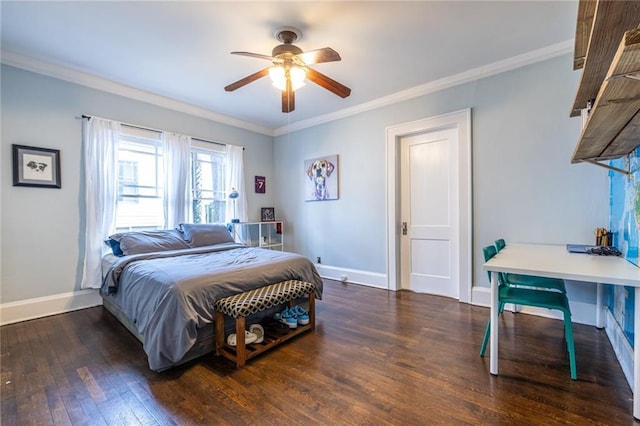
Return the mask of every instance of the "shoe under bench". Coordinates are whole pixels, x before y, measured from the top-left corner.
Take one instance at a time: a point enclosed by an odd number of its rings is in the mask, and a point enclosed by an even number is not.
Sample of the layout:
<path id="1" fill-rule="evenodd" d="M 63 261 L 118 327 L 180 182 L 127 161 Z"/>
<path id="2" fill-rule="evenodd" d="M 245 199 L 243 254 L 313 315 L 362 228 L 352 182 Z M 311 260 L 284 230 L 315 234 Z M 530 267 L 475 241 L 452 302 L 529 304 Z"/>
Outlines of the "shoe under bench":
<path id="1" fill-rule="evenodd" d="M 248 360 L 302 333 L 315 329 L 315 284 L 302 281 L 289 280 L 241 293 L 218 300 L 215 304 L 216 346 L 216 353 L 236 363 L 237 368 L 243 367 Z M 308 299 L 309 324 L 299 325 L 295 328 L 290 329 L 286 334 L 276 335 L 265 330 L 264 340 L 260 343 L 245 344 L 246 317 L 252 314 L 263 311 L 274 306 L 288 303 L 290 307 L 294 306 L 296 299 L 307 295 Z M 224 320 L 225 315 L 235 319 L 236 346 L 227 345 L 225 337 Z"/>

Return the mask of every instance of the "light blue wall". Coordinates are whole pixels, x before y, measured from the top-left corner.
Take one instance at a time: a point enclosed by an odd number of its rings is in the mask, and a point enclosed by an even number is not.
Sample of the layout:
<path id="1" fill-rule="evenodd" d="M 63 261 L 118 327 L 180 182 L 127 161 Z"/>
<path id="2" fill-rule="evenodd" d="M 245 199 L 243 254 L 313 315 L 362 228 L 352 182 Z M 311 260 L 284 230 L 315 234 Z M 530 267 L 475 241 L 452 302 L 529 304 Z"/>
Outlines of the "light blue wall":
<path id="1" fill-rule="evenodd" d="M 323 264 L 339 267 L 386 274 L 386 221 L 385 127 L 472 107 L 473 195 L 473 278 L 476 285 L 488 287 L 486 275 L 481 271 L 482 257 L 481 248 L 500 236 L 512 242 L 557 243 L 590 243 L 593 229 L 606 225 L 608 214 L 606 195 L 608 191 L 606 170 L 586 164 L 570 164 L 570 159 L 579 135 L 581 124 L 579 118 L 569 118 L 569 110 L 579 81 L 579 72 L 572 72 L 571 55 L 566 55 L 484 79 L 290 134 L 277 137 L 275 143 L 275 177 L 278 188 L 284 196 L 277 200 L 278 215 L 289 223 L 289 247 L 313 259 L 321 255 Z M 334 201 L 305 202 L 303 191 L 304 174 L 303 163 L 306 159 L 333 154 L 339 154 L 340 198 Z M 575 300 L 595 303 L 594 291 L 582 287 L 569 290 Z"/>
<path id="2" fill-rule="evenodd" d="M 81 183 L 81 120 L 76 118 L 83 114 L 92 115 L 230 144 L 245 146 L 245 173 L 249 207 L 249 219 L 256 220 L 260 218 L 260 206 L 274 206 L 274 190 L 259 195 L 253 192 L 253 175 L 266 176 L 268 185 L 273 182 L 273 137 L 267 136 L 115 95 L 3 65 L 1 77 L 2 146 L 1 157 L 2 189 L 2 218 L 1 287 L 0 302 L 4 303 L 71 292 L 79 289 L 84 233 L 84 218 L 82 214 L 84 201 L 84 187 Z M 61 149 L 62 189 L 12 187 L 12 144 Z"/>
<path id="3" fill-rule="evenodd" d="M 325 265 L 386 274 L 386 221 L 385 127 L 471 107 L 473 140 L 473 236 L 474 284 L 487 287 L 486 275 L 481 272 L 481 247 L 500 237 L 512 242 L 589 243 L 593 229 L 607 223 L 608 205 L 600 201 L 608 192 L 606 171 L 590 165 L 569 163 L 580 130 L 580 120 L 567 118 L 580 75 L 573 71 L 570 54 L 502 74 L 285 135 L 274 138 L 9 67 L 2 66 L 2 285 L 1 303 L 70 292 L 78 289 L 84 223 L 81 214 L 83 200 L 80 183 L 81 123 L 75 117 L 85 113 L 227 143 L 244 145 L 250 219 L 258 219 L 260 207 L 275 206 L 277 218 L 285 220 L 286 248 L 314 259 L 320 255 Z M 61 149 L 62 190 L 11 187 L 11 147 L 13 143 Z M 340 200 L 323 202 L 303 202 L 304 159 L 339 154 Z M 593 303 L 596 297 L 585 286 L 569 287 L 571 299 Z M 252 193 L 253 175 L 267 176 L 267 195 Z"/>

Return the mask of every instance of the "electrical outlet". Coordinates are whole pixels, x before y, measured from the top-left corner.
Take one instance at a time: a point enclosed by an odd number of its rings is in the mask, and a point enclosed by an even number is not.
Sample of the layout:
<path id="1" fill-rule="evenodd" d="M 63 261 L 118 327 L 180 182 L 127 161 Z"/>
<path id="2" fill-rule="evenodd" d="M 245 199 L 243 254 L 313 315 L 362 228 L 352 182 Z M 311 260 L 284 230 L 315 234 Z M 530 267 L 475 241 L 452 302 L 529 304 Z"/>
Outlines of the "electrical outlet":
<path id="1" fill-rule="evenodd" d="M 321 258 L 319 255 L 317 258 L 317 264 L 321 264 Z"/>

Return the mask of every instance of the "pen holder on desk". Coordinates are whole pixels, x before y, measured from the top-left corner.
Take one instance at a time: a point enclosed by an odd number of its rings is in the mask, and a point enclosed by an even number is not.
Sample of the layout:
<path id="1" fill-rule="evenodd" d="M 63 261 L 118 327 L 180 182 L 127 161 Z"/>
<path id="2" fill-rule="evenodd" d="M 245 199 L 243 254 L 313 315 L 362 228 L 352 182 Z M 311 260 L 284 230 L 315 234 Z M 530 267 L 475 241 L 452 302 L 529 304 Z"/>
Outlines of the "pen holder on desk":
<path id="1" fill-rule="evenodd" d="M 596 237 L 595 245 L 600 246 L 607 246 L 611 247 L 614 246 L 613 237 L 613 232 L 608 230 L 605 228 L 599 228 L 594 232 Z"/>

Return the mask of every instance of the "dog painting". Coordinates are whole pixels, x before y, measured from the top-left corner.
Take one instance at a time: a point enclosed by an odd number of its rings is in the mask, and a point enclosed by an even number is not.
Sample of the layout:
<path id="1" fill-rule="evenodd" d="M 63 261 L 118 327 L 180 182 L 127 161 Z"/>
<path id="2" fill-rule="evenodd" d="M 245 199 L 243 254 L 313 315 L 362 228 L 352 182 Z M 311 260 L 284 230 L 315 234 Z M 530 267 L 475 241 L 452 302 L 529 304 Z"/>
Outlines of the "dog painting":
<path id="1" fill-rule="evenodd" d="M 338 155 L 333 155 L 304 161 L 304 166 L 306 182 L 305 189 L 305 201 L 315 201 L 334 200 L 338 199 Z"/>
<path id="2" fill-rule="evenodd" d="M 60 150 L 12 144 L 13 170 L 13 186 L 47 187 L 48 188 L 61 188 L 60 179 L 61 174 L 60 161 Z"/>
<path id="3" fill-rule="evenodd" d="M 35 172 L 45 173 L 44 172 L 46 168 L 47 168 L 48 164 L 42 162 L 30 161 L 25 165 L 34 171 Z"/>
<path id="4" fill-rule="evenodd" d="M 52 166 L 52 158 L 48 156 L 28 153 L 24 153 L 22 158 L 24 166 L 23 171 L 24 178 L 35 181 L 50 181 L 53 179 Z"/>

